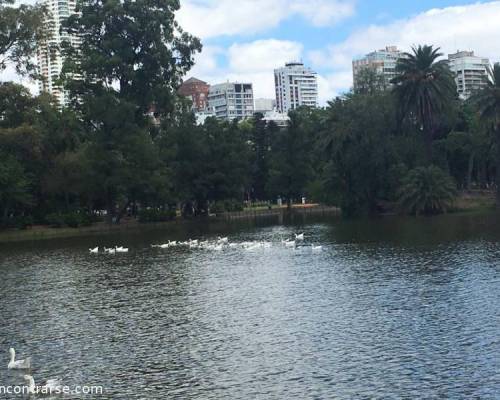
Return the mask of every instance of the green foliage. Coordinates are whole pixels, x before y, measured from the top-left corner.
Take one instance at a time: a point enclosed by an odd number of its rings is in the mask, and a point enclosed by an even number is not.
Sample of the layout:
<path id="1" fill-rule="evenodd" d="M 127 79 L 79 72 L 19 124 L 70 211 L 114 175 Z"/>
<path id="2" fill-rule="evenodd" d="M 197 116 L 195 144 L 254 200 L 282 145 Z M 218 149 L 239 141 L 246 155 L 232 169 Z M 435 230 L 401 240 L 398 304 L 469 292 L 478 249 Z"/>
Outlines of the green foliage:
<path id="1" fill-rule="evenodd" d="M 154 140 L 158 128 L 147 114 L 153 108 L 157 116 L 167 120 L 175 116 L 177 101 L 176 89 L 182 77 L 192 67 L 194 53 L 202 49 L 199 40 L 184 32 L 175 21 L 175 13 L 179 7 L 178 1 L 162 0 L 153 2 L 145 0 L 115 2 L 111 1 L 97 2 L 85 0 L 78 4 L 79 13 L 72 15 L 63 26 L 68 32 L 79 36 L 82 42 L 78 52 L 68 43 L 64 45 L 65 62 L 62 79 L 72 94 L 74 108 L 83 122 L 88 136 L 80 154 L 82 162 L 86 166 L 82 178 L 84 185 L 91 194 L 91 201 L 105 204 L 109 221 L 119 221 L 130 204 L 138 201 L 146 205 L 162 205 L 171 200 L 170 172 L 163 162 L 160 151 Z"/>
<path id="2" fill-rule="evenodd" d="M 456 86 L 446 60 L 438 60 L 443 54 L 439 52 L 439 48 L 425 45 L 413 48 L 413 53 L 406 53 L 404 57 L 399 59 L 396 67 L 397 77 L 391 82 L 395 84 L 394 90 L 398 103 L 400 118 L 405 118 L 416 121 L 418 129 L 423 130 L 425 136 L 428 162 L 431 161 L 432 142 L 438 121 L 452 102 L 451 101 L 456 95 Z"/>
<path id="3" fill-rule="evenodd" d="M 54 228 L 61 228 L 65 226 L 73 228 L 76 228 L 84 226 L 89 226 L 93 223 L 93 218 L 89 215 L 83 211 L 72 211 L 65 213 L 54 213 L 48 214 L 45 218 L 45 222 L 50 226 Z"/>
<path id="4" fill-rule="evenodd" d="M 381 200 L 392 200 L 401 174 L 402 153 L 399 149 L 394 135 L 396 131 L 396 120 L 394 106 L 388 93 L 376 93 L 372 95 L 360 95 L 352 94 L 329 103 L 327 110 L 327 128 L 323 133 L 321 142 L 325 150 L 326 165 L 321 177 L 325 188 L 326 202 L 340 204 L 347 215 L 376 213 Z"/>
<path id="5" fill-rule="evenodd" d="M 380 73 L 374 68 L 366 67 L 361 69 L 358 73 L 356 77 L 356 85 L 353 92 L 357 94 L 372 95 L 378 92 L 386 90 L 389 86 L 389 82 L 385 79 L 384 75 Z"/>
<path id="6" fill-rule="evenodd" d="M 5 221 L 12 212 L 16 212 L 20 207 L 32 205 L 32 196 L 30 192 L 30 181 L 27 176 L 23 167 L 14 157 L 0 152 L 0 214 Z"/>
<path id="7" fill-rule="evenodd" d="M 216 202 L 210 206 L 210 212 L 216 214 L 220 214 L 226 212 L 242 212 L 244 209 L 243 203 L 240 201 L 233 199 L 227 199 L 229 200 L 219 201 Z"/>
<path id="8" fill-rule="evenodd" d="M 266 207 L 279 196 L 290 204 L 304 196 L 309 200 L 341 206 L 345 216 L 393 211 L 399 201 L 411 213 L 434 213 L 448 208 L 455 189 L 449 177 L 439 169 L 420 167 L 432 162 L 448 172 L 462 189 L 490 187 L 495 177 L 500 181 L 499 66 L 492 71 L 492 83 L 469 104 L 456 99 L 451 75 L 446 65 L 438 60 L 438 50 L 428 46 L 418 46 L 399 65 L 394 90 L 387 90 L 387 83 L 373 71 L 363 71 L 361 83 L 354 91 L 331 101 L 325 109 L 299 108 L 291 112 L 288 126 L 281 128 L 264 121 L 262 115 L 243 121 L 225 121 L 209 118 L 198 127 L 186 101 L 177 95 L 176 90 L 201 47 L 199 40 L 182 31 L 174 19 L 180 2 L 169 0 L 135 0 L 95 2 L 84 0 L 79 5 L 80 13 L 68 19 L 61 30 L 80 34 L 82 41 L 79 54 L 65 46 L 66 61 L 61 81 L 74 97 L 69 107 L 62 109 L 46 94 L 34 97 L 27 89 L 12 83 L 0 83 L 0 215 L 3 227 L 29 227 L 33 221 L 59 227 L 89 225 L 101 210 L 106 210 L 108 222 L 118 222 L 126 214 L 138 215 L 140 222 L 166 221 L 175 217 L 174 204 L 179 206 L 184 217 L 207 215 L 209 211 L 217 213 L 243 210 L 243 203 Z M 24 39 L 29 44 L 21 53 L 30 59 L 30 36 L 16 39 L 20 50 Z M 0 55 L 5 41 L 5 28 L 0 25 Z M 5 17 L 5 1 L 0 0 L 0 20 Z"/>
<path id="9" fill-rule="evenodd" d="M 267 190 L 270 195 L 275 198 L 279 196 L 287 200 L 289 206 L 294 199 L 301 198 L 305 193 L 307 185 L 309 180 L 313 179 L 314 173 L 312 153 L 317 132 L 315 124 L 318 111 L 307 108 L 302 108 L 289 113 L 290 120 L 287 128 L 279 131 L 274 134 L 272 138 L 272 149 Z"/>
<path id="10" fill-rule="evenodd" d="M 410 171 L 404 179 L 400 190 L 399 205 L 406 212 L 416 215 L 427 214 L 436 214 L 446 212 L 452 205 L 456 197 L 456 186 L 452 179 L 442 170 L 434 166 L 428 167 L 419 167 Z"/>
<path id="11" fill-rule="evenodd" d="M 139 222 L 143 223 L 164 222 L 169 221 L 175 219 L 176 215 L 175 209 L 168 210 L 150 209 L 144 209 L 139 212 Z"/>
<path id="12" fill-rule="evenodd" d="M 25 4 L 21 4 L 15 7 L 11 6 L 14 2 L 13 0 L 0 0 L 0 72 L 6 68 L 8 64 L 13 64 L 19 74 L 29 74 L 33 75 L 35 71 L 35 65 L 33 60 L 36 50 L 36 43 L 45 39 L 47 35 L 46 24 L 44 20 L 45 9 L 40 6 L 33 6 Z"/>
<path id="13" fill-rule="evenodd" d="M 497 191 L 496 196 L 497 208 L 500 208 L 500 64 L 496 63 L 490 73 L 490 80 L 488 80 L 486 87 L 480 91 L 473 97 L 472 102 L 479 112 L 481 117 L 485 120 L 491 123 L 492 127 L 491 129 L 494 137 L 494 141 L 496 149 L 496 179 Z"/>

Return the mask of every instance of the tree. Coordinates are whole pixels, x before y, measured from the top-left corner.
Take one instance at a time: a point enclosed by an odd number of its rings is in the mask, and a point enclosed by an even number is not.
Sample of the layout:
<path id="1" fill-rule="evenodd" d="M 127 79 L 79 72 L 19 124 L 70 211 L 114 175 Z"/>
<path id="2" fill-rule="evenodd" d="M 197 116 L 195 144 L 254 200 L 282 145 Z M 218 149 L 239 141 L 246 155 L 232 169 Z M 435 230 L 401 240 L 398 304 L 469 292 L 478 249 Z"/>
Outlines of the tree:
<path id="1" fill-rule="evenodd" d="M 357 74 L 355 82 L 354 93 L 359 94 L 373 94 L 380 91 L 387 89 L 389 81 L 387 82 L 383 74 L 377 72 L 376 68 L 368 67 L 364 67 Z"/>
<path id="2" fill-rule="evenodd" d="M 400 177 L 405 170 L 403 163 L 403 152 L 396 149 L 396 127 L 395 108 L 390 94 L 382 92 L 375 92 L 371 94 L 350 94 L 330 102 L 327 108 L 327 119 L 320 143 L 320 150 L 324 155 L 326 163 L 322 176 L 324 190 L 331 202 L 340 205 L 345 215 L 373 214 L 377 212 L 381 202 L 394 200 Z M 417 149 L 413 147 L 412 151 L 416 153 Z"/>
<path id="3" fill-rule="evenodd" d="M 291 208 L 293 200 L 303 196 L 305 193 L 308 182 L 313 179 L 312 151 L 314 140 L 314 133 L 308 127 L 309 118 L 313 115 L 314 110 L 307 108 L 300 108 L 289 113 L 290 120 L 287 128 L 283 129 L 276 133 L 272 140 L 272 150 L 268 186 L 267 191 L 274 196 L 281 196 L 286 199 L 288 208 Z"/>
<path id="4" fill-rule="evenodd" d="M 496 144 L 496 181 L 497 185 L 496 198 L 497 208 L 500 208 L 500 64 L 496 63 L 490 73 L 490 80 L 488 80 L 486 87 L 476 94 L 472 101 L 477 107 L 481 116 L 482 117 L 492 122 L 494 135 Z"/>
<path id="5" fill-rule="evenodd" d="M 271 144 L 272 136 L 277 133 L 276 125 L 267 123 L 263 118 L 263 114 L 255 114 L 251 122 L 249 132 L 249 138 L 251 157 L 251 197 L 255 200 L 265 200 L 269 199 L 267 191 L 267 186 L 269 178 L 269 168 L 271 151 Z"/>
<path id="6" fill-rule="evenodd" d="M 11 7 L 10 5 L 14 4 L 14 0 L 0 0 L 0 72 L 12 63 L 15 67 L 18 74 L 35 73 L 35 65 L 33 62 L 33 58 L 36 48 L 36 43 L 46 37 L 48 31 L 44 22 L 44 17 L 45 9 L 40 6 L 33 6 L 22 4 L 17 7 Z"/>
<path id="7" fill-rule="evenodd" d="M 72 91 L 74 104 L 78 104 L 82 99 L 88 101 L 89 96 L 98 96 L 109 95 L 121 100 L 126 100 L 135 105 L 137 114 L 141 118 L 153 108 L 158 116 L 167 117 L 174 111 L 177 104 L 176 90 L 181 83 L 181 79 L 194 63 L 193 57 L 196 52 L 201 50 L 200 40 L 183 31 L 175 20 L 175 13 L 180 7 L 178 0 L 126 0 L 122 1 L 110 0 L 82 0 L 77 7 L 77 13 L 68 18 L 64 25 L 67 32 L 80 38 L 81 44 L 78 49 L 67 43 L 63 43 L 64 52 L 66 59 L 63 71 L 63 77 Z"/>
<path id="8" fill-rule="evenodd" d="M 99 182 L 108 213 L 108 220 L 118 222 L 130 204 L 152 186 L 166 194 L 168 184 L 166 174 L 158 174 L 159 170 L 164 168 L 153 135 L 158 130 L 149 114 L 153 110 L 156 116 L 163 120 L 175 117 L 178 104 L 176 92 L 182 77 L 193 66 L 193 54 L 202 48 L 199 40 L 184 32 L 175 21 L 175 13 L 180 6 L 177 0 L 103 0 L 83 0 L 77 8 L 77 12 L 65 22 L 64 27 L 69 34 L 78 36 L 82 42 L 79 48 L 74 48 L 65 43 L 63 52 L 66 57 L 62 79 L 72 96 L 71 106 L 78 111 L 88 133 L 85 158 L 94 176 L 89 176 L 88 182 Z M 157 187 L 163 179 L 163 187 Z"/>
<path id="9" fill-rule="evenodd" d="M 435 214 L 445 212 L 450 208 L 456 196 L 456 186 L 452 179 L 443 171 L 437 167 L 432 166 L 426 167 L 419 167 L 409 172 L 404 179 L 400 192 L 399 204 L 403 210 L 417 216 L 421 214 Z"/>
<path id="10" fill-rule="evenodd" d="M 30 205 L 32 201 L 32 198 L 30 192 L 30 182 L 21 164 L 10 155 L 0 153 L 0 214 L 4 222 L 11 212 L 22 211 L 23 207 Z"/>
<path id="11" fill-rule="evenodd" d="M 438 51 L 441 49 L 426 45 L 423 46 L 413 47 L 413 53 L 405 53 L 405 56 L 399 59 L 396 68 L 397 75 L 391 82 L 395 84 L 394 91 L 397 98 L 401 118 L 407 118 L 416 123 L 419 129 L 423 131 L 426 149 L 427 162 L 432 163 L 432 144 L 439 115 L 443 114 L 456 94 L 456 88 L 453 77 L 445 60 L 438 60 L 443 54 Z"/>

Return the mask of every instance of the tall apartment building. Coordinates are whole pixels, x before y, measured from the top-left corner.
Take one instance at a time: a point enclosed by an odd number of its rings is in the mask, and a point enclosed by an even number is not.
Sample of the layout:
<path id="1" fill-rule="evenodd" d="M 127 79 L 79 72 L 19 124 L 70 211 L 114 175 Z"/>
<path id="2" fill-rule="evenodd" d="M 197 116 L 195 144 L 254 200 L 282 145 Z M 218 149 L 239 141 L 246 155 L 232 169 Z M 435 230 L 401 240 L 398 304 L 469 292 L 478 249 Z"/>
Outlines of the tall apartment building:
<path id="1" fill-rule="evenodd" d="M 473 51 L 457 51 L 456 53 L 448 55 L 448 62 L 455 79 L 459 96 L 463 99 L 469 98 L 473 92 L 486 86 L 489 78 L 488 75 L 488 68 L 490 68 L 490 62 L 488 58 L 486 58 L 475 56 Z"/>
<path id="2" fill-rule="evenodd" d="M 192 102 L 192 110 L 196 112 L 200 112 L 206 110 L 208 106 L 208 97 L 210 85 L 203 81 L 193 77 L 182 83 L 178 90 L 179 95 L 189 98 Z"/>
<path id="3" fill-rule="evenodd" d="M 67 41 L 74 47 L 78 48 L 81 43 L 80 38 L 68 34 L 61 29 L 62 22 L 75 12 L 76 4 L 76 0 L 44 0 L 43 4 L 47 9 L 49 13 L 47 24 L 50 28 L 50 34 L 48 39 L 43 43 L 39 43 L 37 51 L 37 60 L 40 73 L 43 79 L 39 81 L 39 90 L 47 92 L 51 94 L 56 98 L 60 105 L 64 105 L 68 102 L 67 93 L 58 85 L 57 81 L 60 75 L 64 61 L 61 52 L 61 45 L 63 41 Z"/>
<path id="4" fill-rule="evenodd" d="M 307 67 L 301 62 L 288 62 L 284 67 L 274 70 L 275 79 L 276 105 L 277 111 L 286 114 L 291 110 L 295 109 L 301 106 L 318 107 L 318 94 L 317 73 Z"/>
<path id="5" fill-rule="evenodd" d="M 253 116 L 254 112 L 254 106 L 253 87 L 251 83 L 228 83 L 215 84 L 210 87 L 208 97 L 208 107 L 215 115 L 218 118 L 230 120 L 237 119 L 245 119 Z"/>
<path id="6" fill-rule="evenodd" d="M 372 52 L 361 58 L 353 60 L 352 64 L 353 70 L 353 81 L 355 90 L 361 84 L 360 79 L 360 72 L 364 69 L 371 69 L 385 78 L 384 79 L 383 89 L 391 86 L 390 81 L 397 75 L 396 70 L 396 65 L 399 59 L 405 57 L 404 53 L 395 46 L 387 46 L 386 48 Z"/>

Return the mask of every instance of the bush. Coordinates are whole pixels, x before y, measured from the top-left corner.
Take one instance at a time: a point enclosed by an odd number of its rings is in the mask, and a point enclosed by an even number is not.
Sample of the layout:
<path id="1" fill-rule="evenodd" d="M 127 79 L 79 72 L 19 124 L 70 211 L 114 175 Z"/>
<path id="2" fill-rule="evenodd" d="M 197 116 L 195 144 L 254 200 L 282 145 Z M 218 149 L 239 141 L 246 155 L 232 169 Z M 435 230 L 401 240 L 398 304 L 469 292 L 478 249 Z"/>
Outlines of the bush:
<path id="1" fill-rule="evenodd" d="M 163 222 L 173 220 L 176 216 L 176 210 L 174 209 L 167 210 L 149 209 L 144 209 L 139 212 L 139 222 L 142 223 Z"/>
<path id="2" fill-rule="evenodd" d="M 244 210 L 244 206 L 242 202 L 233 199 L 229 199 L 229 200 L 220 201 L 216 202 L 210 206 L 210 211 L 211 213 L 220 214 L 226 212 L 240 212 Z"/>
<path id="3" fill-rule="evenodd" d="M 62 214 L 58 213 L 50 213 L 52 214 L 48 214 L 45 218 L 46 222 L 50 227 L 57 228 L 61 228 L 64 224 L 64 218 Z"/>
<path id="4" fill-rule="evenodd" d="M 214 214 L 220 214 L 226 212 L 224 204 L 221 202 L 215 202 L 214 204 L 210 206 L 210 212 Z"/>
<path id="5" fill-rule="evenodd" d="M 229 199 L 231 200 L 225 200 L 224 203 L 224 207 L 226 211 L 231 212 L 240 212 L 244 210 L 244 206 L 242 202 L 234 199 Z"/>
<path id="6" fill-rule="evenodd" d="M 16 228 L 21 229 L 27 229 L 27 228 L 32 226 L 33 224 L 33 218 L 30 216 L 21 216 L 16 218 L 15 223 Z"/>
<path id="7" fill-rule="evenodd" d="M 421 167 L 411 170 L 406 176 L 400 189 L 399 204 L 404 211 L 418 216 L 420 214 L 436 214 L 445 212 L 452 206 L 457 194 L 456 186 L 452 178 L 439 168 L 434 166 L 428 167 Z"/>
<path id="8" fill-rule="evenodd" d="M 50 226 L 54 228 L 60 228 L 66 226 L 73 228 L 77 228 L 81 226 L 90 226 L 93 221 L 92 217 L 86 213 L 82 211 L 72 211 L 74 212 L 63 213 L 56 213 L 48 214 L 45 218 L 46 223 Z"/>

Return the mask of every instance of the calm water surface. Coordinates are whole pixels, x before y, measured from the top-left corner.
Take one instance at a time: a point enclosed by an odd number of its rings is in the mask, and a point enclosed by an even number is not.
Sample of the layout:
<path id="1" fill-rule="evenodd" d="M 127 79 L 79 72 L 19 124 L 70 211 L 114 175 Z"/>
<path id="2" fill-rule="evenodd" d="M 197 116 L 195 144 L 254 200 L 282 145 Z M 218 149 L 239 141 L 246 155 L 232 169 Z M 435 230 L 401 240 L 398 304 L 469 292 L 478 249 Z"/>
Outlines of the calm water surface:
<path id="1" fill-rule="evenodd" d="M 105 393 L 98 399 L 403 399 L 499 399 L 500 391 L 500 219 L 495 216 L 450 216 L 436 219 L 399 219 L 311 222 L 302 225 L 234 226 L 227 230 L 197 228 L 170 234 L 160 232 L 136 235 L 19 244 L 0 247 L 0 385 L 22 384 L 22 375 L 6 370 L 9 346 L 14 346 L 20 355 L 33 357 L 35 380 L 60 377 L 66 385 L 104 385 Z M 240 246 L 217 250 L 176 247 L 165 250 L 153 249 L 149 245 L 175 239 L 215 240 L 221 234 L 229 236 L 230 243 L 265 241 L 272 247 L 247 250 Z M 131 247 L 128 255 L 89 255 L 88 247 L 120 245 Z M 296 249 L 283 247 L 281 240 L 303 230 L 307 239 Z M 322 253 L 313 254 L 310 244 L 323 245 Z"/>

